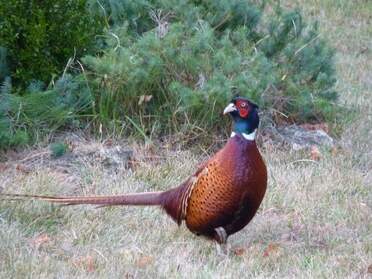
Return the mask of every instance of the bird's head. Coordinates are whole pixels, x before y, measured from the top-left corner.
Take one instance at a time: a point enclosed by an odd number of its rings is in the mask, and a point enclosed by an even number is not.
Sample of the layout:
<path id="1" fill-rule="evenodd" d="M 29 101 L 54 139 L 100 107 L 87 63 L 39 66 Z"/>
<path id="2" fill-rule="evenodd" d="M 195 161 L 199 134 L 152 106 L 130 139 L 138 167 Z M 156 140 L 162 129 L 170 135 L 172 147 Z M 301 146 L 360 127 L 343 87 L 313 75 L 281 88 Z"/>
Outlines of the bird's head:
<path id="1" fill-rule="evenodd" d="M 229 114 L 232 116 L 234 124 L 234 129 L 233 134 L 242 134 L 246 139 L 254 138 L 256 129 L 258 128 L 259 122 L 258 110 L 258 106 L 247 99 L 243 97 L 234 97 L 232 100 L 224 110 L 223 114 Z"/>

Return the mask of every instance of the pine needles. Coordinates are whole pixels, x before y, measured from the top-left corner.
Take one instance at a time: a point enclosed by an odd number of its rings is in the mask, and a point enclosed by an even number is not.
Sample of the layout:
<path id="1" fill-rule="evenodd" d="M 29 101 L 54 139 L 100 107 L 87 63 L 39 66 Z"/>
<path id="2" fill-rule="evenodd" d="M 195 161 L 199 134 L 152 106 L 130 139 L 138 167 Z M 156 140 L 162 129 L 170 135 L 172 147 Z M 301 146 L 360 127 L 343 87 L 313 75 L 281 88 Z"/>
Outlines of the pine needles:
<path id="1" fill-rule="evenodd" d="M 54 76 L 50 84 L 37 80 L 29 80 L 26 88 L 16 84 L 11 90 L 9 81 L 3 79 L 4 102 L 0 119 L 8 139 L 6 146 L 13 145 L 12 140 L 17 131 L 23 131 L 29 139 L 34 139 L 35 135 L 56 130 L 67 125 L 82 125 L 86 119 L 103 131 L 111 134 L 120 131 L 126 135 L 134 135 L 144 139 L 181 132 L 185 136 L 224 131 L 228 125 L 225 118 L 219 117 L 223 107 L 234 94 L 245 96 L 258 103 L 262 110 L 269 110 L 273 121 L 283 121 L 282 115 L 289 116 L 284 120 L 293 122 L 324 121 L 333 119 L 337 111 L 337 93 L 334 89 L 335 79 L 333 51 L 320 36 L 316 24 L 307 25 L 298 10 L 287 11 L 276 5 L 266 5 L 266 1 L 227 0 L 209 1 L 159 1 L 153 0 L 131 1 L 93 1 L 87 0 L 89 12 L 104 23 L 99 30 L 105 29 L 104 35 L 98 34 L 96 43 L 99 50 L 79 58 L 69 60 L 61 78 Z M 5 52 L 0 50 L 0 73 L 6 73 L 6 65 L 1 62 Z M 142 102 L 143 96 L 150 96 L 149 101 Z"/>

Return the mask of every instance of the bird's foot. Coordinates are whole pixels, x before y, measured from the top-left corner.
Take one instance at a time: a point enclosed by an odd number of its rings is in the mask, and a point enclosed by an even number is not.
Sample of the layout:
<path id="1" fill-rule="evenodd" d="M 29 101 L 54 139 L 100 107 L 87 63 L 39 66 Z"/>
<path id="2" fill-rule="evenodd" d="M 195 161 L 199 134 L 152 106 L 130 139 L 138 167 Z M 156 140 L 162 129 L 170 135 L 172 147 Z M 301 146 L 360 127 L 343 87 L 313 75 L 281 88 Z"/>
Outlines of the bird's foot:
<path id="1" fill-rule="evenodd" d="M 216 240 L 216 246 L 217 254 L 223 256 L 228 256 L 231 247 L 227 244 L 227 240 L 228 236 L 224 228 L 222 227 L 218 227 L 214 229 L 215 231 L 214 239 Z"/>
<path id="2" fill-rule="evenodd" d="M 231 249 L 231 245 L 227 243 L 222 244 L 215 242 L 216 247 L 217 255 L 220 256 L 224 257 L 229 256 Z"/>

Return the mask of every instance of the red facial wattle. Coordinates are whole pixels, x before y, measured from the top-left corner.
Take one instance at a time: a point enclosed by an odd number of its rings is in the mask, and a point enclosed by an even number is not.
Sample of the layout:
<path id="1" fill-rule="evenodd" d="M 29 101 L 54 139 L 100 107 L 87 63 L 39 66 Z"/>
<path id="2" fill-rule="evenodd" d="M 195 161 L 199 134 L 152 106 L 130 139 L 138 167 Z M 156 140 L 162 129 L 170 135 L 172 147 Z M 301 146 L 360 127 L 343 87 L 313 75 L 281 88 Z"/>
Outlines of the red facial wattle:
<path id="1" fill-rule="evenodd" d="M 238 101 L 236 105 L 237 108 L 240 116 L 242 118 L 247 118 L 247 117 L 249 113 L 249 107 L 247 103 L 245 102 Z"/>
<path id="2" fill-rule="evenodd" d="M 240 107 L 239 112 L 240 117 L 245 118 L 248 116 L 249 112 L 247 108 L 241 108 Z"/>

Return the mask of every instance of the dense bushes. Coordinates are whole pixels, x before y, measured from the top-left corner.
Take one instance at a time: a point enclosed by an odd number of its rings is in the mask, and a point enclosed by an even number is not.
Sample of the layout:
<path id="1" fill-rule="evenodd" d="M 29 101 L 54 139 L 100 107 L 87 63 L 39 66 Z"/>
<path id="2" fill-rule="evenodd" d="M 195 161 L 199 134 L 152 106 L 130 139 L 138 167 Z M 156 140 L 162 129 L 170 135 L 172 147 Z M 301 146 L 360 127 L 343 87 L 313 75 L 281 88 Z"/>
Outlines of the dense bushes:
<path id="1" fill-rule="evenodd" d="M 145 137 L 177 132 L 199 134 L 202 130 L 210 132 L 225 127 L 225 118 L 220 117 L 221 110 L 234 94 L 244 95 L 254 100 L 275 120 L 282 115 L 287 115 L 289 120 L 299 122 L 329 119 L 334 115 L 337 95 L 333 88 L 335 81 L 333 63 L 333 52 L 319 36 L 316 25 L 306 25 L 298 11 L 284 11 L 278 6 L 265 6 L 263 1 L 231 0 L 205 1 L 146 0 L 136 1 L 125 0 L 119 1 L 106 0 L 98 1 L 88 0 L 89 13 L 102 25 L 109 26 L 99 42 L 99 56 L 93 51 L 81 59 L 80 74 L 76 76 L 76 69 L 69 72 L 74 76 L 66 75 L 46 92 L 29 94 L 32 101 L 38 95 L 49 94 L 53 97 L 48 104 L 40 103 L 40 107 L 58 107 L 58 113 L 48 109 L 48 113 L 56 113 L 57 117 L 48 116 L 38 127 L 55 127 L 71 123 L 82 112 L 93 121 L 110 131 L 123 131 L 127 134 L 137 133 Z M 13 125 L 17 111 L 14 106 L 7 111 L 7 125 L 14 130 L 13 135 L 21 128 L 27 130 L 24 126 Z M 73 31 L 81 34 L 80 24 L 75 27 L 66 20 L 64 27 L 70 26 Z M 86 38 L 102 28 L 92 24 Z M 60 88 L 61 83 L 68 89 L 68 94 L 62 95 Z M 36 74 L 25 78 L 22 82 L 37 78 Z M 52 72 L 61 71 L 64 65 L 58 65 Z M 33 114 L 32 110 L 23 110 L 23 115 Z M 48 41 L 52 48 L 59 45 L 52 41 Z M 41 116 L 37 114 L 30 117 L 34 121 Z M 49 121 L 59 119 L 57 126 Z M 9 71 L 14 75 L 14 68 L 10 67 Z M 87 27 L 88 18 L 82 26 Z M 41 87 L 33 82 L 35 88 Z M 55 34 L 62 41 L 61 35 Z"/>
<path id="2" fill-rule="evenodd" d="M 73 77 L 69 75 L 65 75 L 56 81 L 54 88 L 42 93 L 34 84 L 34 91 L 29 91 L 22 96 L 11 94 L 11 85 L 9 77 L 6 79 L 3 85 L 0 89 L 0 148 L 6 148 L 12 146 L 24 145 L 36 140 L 46 134 L 54 131 L 59 128 L 68 124 L 75 127 L 80 127 L 81 123 L 79 113 L 87 110 L 91 104 L 91 93 L 79 76 Z M 32 85 L 29 90 L 33 87 Z"/>
<path id="3" fill-rule="evenodd" d="M 42 1 L 32 0 L 11 0 L 2 2 L 0 9 L 0 46 L 4 48 L 0 53 L 0 80 L 3 80 L 6 73 L 10 74 L 15 84 L 25 86 L 33 80 L 39 80 L 45 83 L 49 83 L 54 76 L 60 75 L 66 64 L 69 57 L 77 56 L 78 57 L 92 50 L 95 42 L 95 35 L 102 30 L 102 23 L 99 18 L 87 13 L 86 0 L 46 0 Z"/>
<path id="4" fill-rule="evenodd" d="M 86 56 L 83 61 L 89 70 L 90 82 L 94 89 L 98 115 L 103 123 L 128 123 L 126 115 L 146 132 L 183 131 L 206 129 L 211 130 L 225 125 L 219 114 L 226 102 L 230 100 L 233 91 L 252 99 L 265 109 L 269 109 L 273 116 L 288 115 L 290 120 L 299 121 L 319 121 L 331 116 L 335 109 L 330 101 L 335 101 L 337 96 L 333 89 L 334 81 L 333 52 L 319 36 L 316 25 L 306 26 L 298 11 L 284 11 L 277 7 L 270 12 L 264 12 L 264 6 L 253 4 L 257 1 L 182 1 L 180 5 L 173 1 L 145 1 L 133 3 L 129 1 L 122 1 L 122 11 L 137 9 L 138 13 L 125 15 L 130 20 L 120 24 L 120 18 L 114 16 L 116 23 L 105 41 L 107 46 L 103 56 Z M 142 95 L 152 95 L 151 101 L 145 104 L 138 102 Z"/>
<path id="5" fill-rule="evenodd" d="M 3 2 L 0 6 L 0 81 L 2 85 L 0 92 L 0 148 L 26 144 L 44 134 L 52 131 L 66 124 L 77 123 L 78 113 L 89 107 L 91 94 L 87 92 L 87 88 L 81 86 L 80 75 L 74 78 L 68 75 L 59 78 L 63 71 L 70 57 L 78 58 L 87 53 L 94 53 L 97 48 L 96 41 L 96 35 L 101 34 L 103 29 L 103 18 L 88 13 L 86 0 L 49 0 L 45 1 L 27 0 L 11 0 Z"/>

